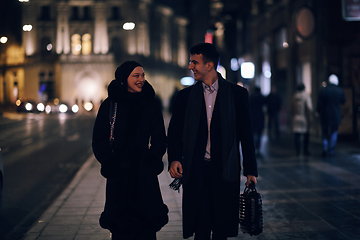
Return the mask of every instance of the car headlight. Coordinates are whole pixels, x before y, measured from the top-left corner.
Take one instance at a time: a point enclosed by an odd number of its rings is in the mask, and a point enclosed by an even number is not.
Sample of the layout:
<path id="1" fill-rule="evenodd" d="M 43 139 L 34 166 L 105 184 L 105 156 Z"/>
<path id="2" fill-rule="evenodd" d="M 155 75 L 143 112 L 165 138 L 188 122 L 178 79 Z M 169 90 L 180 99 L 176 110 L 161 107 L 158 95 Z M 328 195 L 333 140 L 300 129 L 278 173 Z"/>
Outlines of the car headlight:
<path id="1" fill-rule="evenodd" d="M 62 113 L 66 113 L 68 109 L 68 108 L 65 104 L 61 104 L 59 107 L 59 111 Z"/>
<path id="2" fill-rule="evenodd" d="M 48 114 L 52 113 L 51 112 L 51 106 L 49 105 L 48 104 L 45 108 L 45 112 Z"/>
<path id="3" fill-rule="evenodd" d="M 33 105 L 30 103 L 26 103 L 25 108 L 27 111 L 31 111 L 33 109 Z"/>
<path id="4" fill-rule="evenodd" d="M 79 106 L 76 104 L 75 103 L 72 107 L 72 111 L 73 113 L 77 113 L 79 110 Z"/>
<path id="5" fill-rule="evenodd" d="M 37 103 L 37 107 L 38 111 L 43 112 L 45 109 L 45 107 L 43 103 L 39 103 L 38 105 Z"/>

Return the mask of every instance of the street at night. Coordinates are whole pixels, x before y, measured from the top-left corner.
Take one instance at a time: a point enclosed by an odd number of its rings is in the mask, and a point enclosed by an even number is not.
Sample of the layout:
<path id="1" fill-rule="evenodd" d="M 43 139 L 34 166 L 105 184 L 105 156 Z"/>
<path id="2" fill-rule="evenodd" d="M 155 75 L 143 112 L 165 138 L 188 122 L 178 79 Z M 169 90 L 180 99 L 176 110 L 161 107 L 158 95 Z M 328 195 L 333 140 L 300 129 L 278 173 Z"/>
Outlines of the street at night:
<path id="1" fill-rule="evenodd" d="M 177 240 L 188 238 L 283 240 L 303 239 L 322 240 L 343 240 L 360 239 L 360 0 L 81 0 L 1 0 L 0 7 L 0 240 L 110 240 L 125 239 Z M 241 193 L 247 182 L 256 182 L 256 188 L 262 197 L 263 230 L 260 235 L 243 234 L 240 227 L 242 203 L 239 199 L 239 179 Z M 161 112 L 164 118 L 165 131 L 162 124 Z M 160 174 L 162 160 L 165 168 Z"/>
<path id="2" fill-rule="evenodd" d="M 66 186 L 91 153 L 91 138 L 94 119 L 94 114 L 82 115 L 60 114 L 49 115 L 45 114 L 21 113 L 10 112 L 3 115 L 0 121 L 0 146 L 2 150 L 2 156 L 4 172 L 3 200 L 0 224 L 0 233 L 1 239 L 20 239 L 43 212 Z"/>
<path id="3" fill-rule="evenodd" d="M 100 174 L 100 166 L 93 156 L 91 150 L 91 138 L 94 115 L 57 115 L 5 113 L 1 119 L 1 143 L 5 176 L 2 214 L 1 221 L 1 239 L 7 240 L 56 239 L 110 239 L 110 233 L 99 226 L 98 220 L 104 206 L 105 180 Z M 262 157 L 258 158 L 259 176 L 257 190 L 261 193 L 263 201 L 264 229 L 262 234 L 255 237 L 239 232 L 239 237 L 229 239 L 309 239 L 320 240 L 359 239 L 360 234 L 358 227 L 360 223 L 359 202 L 360 190 L 359 185 L 360 153 L 357 143 L 341 140 L 335 156 L 321 157 L 321 143 L 315 139 L 310 144 L 311 156 L 299 158 L 294 155 L 294 149 L 291 135 L 283 134 L 279 141 L 270 140 L 265 133 L 262 142 Z M 164 200 L 170 209 L 169 222 L 157 235 L 158 240 L 182 240 L 181 194 L 167 187 L 172 180 L 165 169 L 159 177 L 160 185 Z M 166 126 L 170 116 L 164 112 Z M 165 168 L 167 169 L 165 156 Z M 242 179 L 242 185 L 246 179 Z"/>

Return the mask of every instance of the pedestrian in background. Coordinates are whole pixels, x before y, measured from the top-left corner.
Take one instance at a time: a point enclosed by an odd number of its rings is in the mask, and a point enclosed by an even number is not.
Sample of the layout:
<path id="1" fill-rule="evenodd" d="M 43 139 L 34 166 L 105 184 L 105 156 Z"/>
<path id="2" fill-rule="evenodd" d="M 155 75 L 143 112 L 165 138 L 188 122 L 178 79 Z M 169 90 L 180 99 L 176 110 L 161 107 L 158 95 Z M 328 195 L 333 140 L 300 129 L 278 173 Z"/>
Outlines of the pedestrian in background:
<path id="1" fill-rule="evenodd" d="M 106 186 L 106 200 L 104 210 L 100 218 L 100 226 L 111 231 L 113 240 L 141 240 L 145 239 L 156 240 L 156 234 L 168 221 L 168 208 L 163 202 L 157 177 L 163 170 L 162 158 L 166 150 L 166 137 L 164 123 L 160 105 L 156 99 L 154 89 L 145 79 L 144 70 L 139 63 L 132 61 L 127 61 L 117 68 L 114 80 L 108 85 L 108 97 L 101 105 L 94 125 L 92 147 L 95 156 L 101 164 L 101 174 L 107 179 Z"/>
<path id="2" fill-rule="evenodd" d="M 327 156 L 327 154 L 333 155 L 334 153 L 338 135 L 338 128 L 341 123 L 341 105 L 345 104 L 346 100 L 344 92 L 341 88 L 337 86 L 339 82 L 337 76 L 332 74 L 329 78 L 329 85 L 328 85 L 320 91 L 318 98 L 317 111 L 320 117 L 322 129 L 323 156 Z"/>
<path id="3" fill-rule="evenodd" d="M 308 156 L 310 155 L 309 148 L 310 128 L 311 116 L 313 111 L 313 107 L 312 103 L 311 98 L 308 93 L 306 93 L 304 84 L 302 83 L 297 86 L 296 92 L 293 97 L 291 105 L 292 107 L 292 130 L 294 134 L 294 138 L 296 153 L 298 157 L 302 155 Z"/>
<path id="4" fill-rule="evenodd" d="M 254 141 L 256 153 L 256 155 L 260 157 L 262 156 L 260 151 L 261 145 L 262 136 L 265 124 L 265 122 L 264 107 L 266 102 L 266 98 L 262 95 L 261 90 L 260 88 L 256 86 L 250 94 L 249 98 L 250 110 L 251 120 L 253 129 Z"/>
<path id="5" fill-rule="evenodd" d="M 279 140 L 280 136 L 280 132 L 279 127 L 280 129 L 279 114 L 281 109 L 282 103 L 282 99 L 280 95 L 277 91 L 276 85 L 272 85 L 270 94 L 266 97 L 266 103 L 268 118 L 268 136 L 271 140 L 273 137 L 277 140 Z"/>
<path id="6" fill-rule="evenodd" d="M 195 232 L 195 240 L 225 240 L 229 237 L 237 237 L 239 227 L 239 211 L 240 177 L 241 168 L 239 144 L 241 143 L 242 149 L 244 173 L 247 178 L 247 185 L 252 181 L 256 183 L 257 168 L 248 101 L 248 94 L 246 89 L 231 83 L 224 79 L 216 70 L 219 59 L 219 54 L 215 46 L 209 43 L 202 43 L 190 48 L 190 62 L 189 69 L 194 73 L 194 77 L 197 83 L 178 92 L 174 101 L 172 115 L 169 126 L 168 133 L 169 143 L 168 147 L 169 171 L 171 177 L 181 179 L 183 186 L 183 235 L 185 239 L 191 237 Z"/>

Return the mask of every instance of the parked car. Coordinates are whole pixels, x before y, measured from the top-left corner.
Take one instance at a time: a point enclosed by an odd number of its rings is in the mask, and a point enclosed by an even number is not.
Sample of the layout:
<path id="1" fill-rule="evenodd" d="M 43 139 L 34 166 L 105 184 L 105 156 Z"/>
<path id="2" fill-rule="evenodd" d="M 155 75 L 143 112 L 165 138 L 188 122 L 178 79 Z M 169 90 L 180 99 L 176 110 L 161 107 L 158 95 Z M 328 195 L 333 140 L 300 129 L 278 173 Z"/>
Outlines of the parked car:
<path id="1" fill-rule="evenodd" d="M 37 107 L 37 105 L 39 104 L 32 100 L 28 100 L 24 101 L 20 99 L 16 100 L 17 112 L 27 112 L 36 113 L 40 113 L 40 112 Z"/>
<path id="2" fill-rule="evenodd" d="M 53 113 L 75 113 L 78 111 L 74 111 L 74 106 L 70 106 L 70 105 L 64 102 L 62 102 L 58 99 L 57 98 L 55 99 L 50 101 L 44 104 L 45 108 L 45 112 L 48 114 Z"/>

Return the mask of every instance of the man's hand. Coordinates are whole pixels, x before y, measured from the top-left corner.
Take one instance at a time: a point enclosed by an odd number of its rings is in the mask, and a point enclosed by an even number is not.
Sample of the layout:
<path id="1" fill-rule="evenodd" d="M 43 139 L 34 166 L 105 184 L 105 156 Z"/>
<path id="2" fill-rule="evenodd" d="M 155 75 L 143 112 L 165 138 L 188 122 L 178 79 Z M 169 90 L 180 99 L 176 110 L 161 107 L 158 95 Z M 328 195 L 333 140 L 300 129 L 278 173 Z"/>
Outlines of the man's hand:
<path id="1" fill-rule="evenodd" d="M 247 179 L 246 186 L 249 186 L 250 182 L 251 181 L 253 181 L 256 185 L 257 183 L 257 181 L 255 176 L 251 175 L 247 175 Z"/>
<path id="2" fill-rule="evenodd" d="M 172 178 L 181 178 L 182 176 L 183 171 L 181 163 L 179 161 L 175 161 L 171 163 L 170 167 L 169 172 Z"/>

